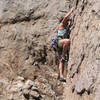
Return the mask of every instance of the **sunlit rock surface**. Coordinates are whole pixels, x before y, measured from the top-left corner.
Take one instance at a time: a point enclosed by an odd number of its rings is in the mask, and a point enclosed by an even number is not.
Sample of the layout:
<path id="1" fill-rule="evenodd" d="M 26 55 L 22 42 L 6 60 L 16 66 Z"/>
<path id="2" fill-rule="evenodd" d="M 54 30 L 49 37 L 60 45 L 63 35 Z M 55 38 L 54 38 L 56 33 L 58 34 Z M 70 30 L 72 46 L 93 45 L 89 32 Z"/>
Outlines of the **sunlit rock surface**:
<path id="1" fill-rule="evenodd" d="M 100 61 L 100 0 L 0 0 L 0 58 L 0 100 L 29 100 L 65 100 L 100 100 Z M 65 85 L 57 80 L 58 75 L 56 74 L 58 73 L 56 61 L 55 56 L 50 46 L 51 42 L 51 37 L 55 34 L 55 29 L 59 23 L 58 22 L 58 17 L 66 15 L 65 11 L 68 12 L 71 7 L 75 8 L 72 16 L 73 20 L 73 24 L 70 36 L 71 42 L 69 56 L 69 60 L 67 68 L 67 81 Z"/>

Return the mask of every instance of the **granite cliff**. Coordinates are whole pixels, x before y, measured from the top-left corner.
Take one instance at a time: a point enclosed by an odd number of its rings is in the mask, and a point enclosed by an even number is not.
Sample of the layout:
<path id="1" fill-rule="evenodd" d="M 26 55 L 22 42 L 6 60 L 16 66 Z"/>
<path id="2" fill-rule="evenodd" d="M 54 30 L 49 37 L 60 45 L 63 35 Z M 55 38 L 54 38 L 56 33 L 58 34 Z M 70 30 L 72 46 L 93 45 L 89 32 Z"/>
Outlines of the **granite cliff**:
<path id="1" fill-rule="evenodd" d="M 0 0 L 0 58 L 0 100 L 64 100 L 100 100 L 100 61 L 100 0 Z M 73 22 L 72 29 L 70 35 L 71 43 L 70 47 L 69 56 L 68 67 L 66 64 L 67 74 L 65 70 L 65 73 L 67 81 L 65 85 L 57 80 L 57 68 L 56 59 L 54 54 L 50 46 L 51 40 L 52 35 L 56 34 L 55 29 L 58 24 L 58 17 L 63 16 L 68 12 L 71 7 L 75 7 L 73 14 Z"/>
<path id="2" fill-rule="evenodd" d="M 100 100 L 100 79 L 100 41 L 100 1 L 98 0 L 73 0 L 71 4 L 76 7 L 74 19 L 74 28 L 71 32 L 70 38 L 71 38 L 70 55 L 68 66 L 67 85 L 64 93 L 65 97 L 65 99 L 63 100 Z"/>

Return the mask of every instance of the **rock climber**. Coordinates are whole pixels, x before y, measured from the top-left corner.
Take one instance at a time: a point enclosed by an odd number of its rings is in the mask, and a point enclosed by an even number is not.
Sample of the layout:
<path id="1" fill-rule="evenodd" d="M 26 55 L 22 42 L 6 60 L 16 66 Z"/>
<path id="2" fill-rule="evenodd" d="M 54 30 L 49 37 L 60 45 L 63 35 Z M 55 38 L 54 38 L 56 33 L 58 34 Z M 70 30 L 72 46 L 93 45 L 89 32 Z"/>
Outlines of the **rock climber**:
<path id="1" fill-rule="evenodd" d="M 59 19 L 60 23 L 56 29 L 57 33 L 58 44 L 57 42 L 58 46 L 58 48 L 61 49 L 61 54 L 59 54 L 59 66 L 58 64 L 59 68 L 59 80 L 61 81 L 65 81 L 66 83 L 66 79 L 65 79 L 63 74 L 64 70 L 63 66 L 63 62 L 65 59 L 65 55 L 67 51 L 68 46 L 69 48 L 70 43 L 70 39 L 66 38 L 65 37 L 66 33 L 67 35 L 68 33 L 66 29 L 66 28 L 68 24 L 68 22 L 73 11 L 73 7 L 64 17 L 65 18 L 61 18 L 60 21 Z"/>

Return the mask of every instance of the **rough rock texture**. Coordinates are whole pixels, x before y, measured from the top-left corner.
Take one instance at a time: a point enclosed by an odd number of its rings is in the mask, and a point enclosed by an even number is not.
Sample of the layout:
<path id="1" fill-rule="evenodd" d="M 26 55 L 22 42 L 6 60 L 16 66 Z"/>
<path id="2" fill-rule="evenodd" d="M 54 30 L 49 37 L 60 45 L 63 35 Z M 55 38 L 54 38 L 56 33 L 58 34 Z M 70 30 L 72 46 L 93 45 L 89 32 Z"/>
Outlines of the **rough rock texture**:
<path id="1" fill-rule="evenodd" d="M 63 88 L 64 88 L 62 83 L 58 81 L 57 80 L 57 66 L 55 62 L 55 56 L 52 51 L 50 47 L 50 43 L 51 37 L 54 33 L 52 33 L 56 30 L 54 30 L 58 23 L 57 15 L 59 17 L 58 15 L 64 15 L 64 13 L 61 13 L 60 10 L 66 10 L 68 9 L 66 1 L 60 2 L 62 1 L 50 0 L 0 0 L 0 100 L 23 100 L 27 99 L 34 100 L 43 100 L 60 99 L 62 100 Z M 21 77 L 21 79 L 17 81 L 17 77 Z M 33 86 L 35 86 L 35 90 L 34 88 Z"/>
<path id="2" fill-rule="evenodd" d="M 100 100 L 100 67 L 99 69 L 100 63 L 100 0 L 0 0 L 0 100 L 63 100 L 61 99 L 70 100 Z M 55 56 L 52 51 L 50 47 L 50 41 L 53 34 L 56 34 L 55 29 L 58 24 L 58 17 L 65 14 L 65 11 L 68 11 L 72 6 L 76 7 L 73 13 L 73 19 L 74 21 L 72 30 L 70 35 L 71 41 L 68 69 L 67 82 L 66 86 L 57 80 L 57 66 L 55 60 Z M 64 88 L 64 95 L 63 93 L 63 87 Z M 64 96 L 62 99 L 62 93 Z"/>
<path id="3" fill-rule="evenodd" d="M 68 72 L 67 81 L 68 83 L 65 90 L 64 91 L 65 99 L 63 100 L 100 100 L 100 1 L 98 0 L 73 0 L 75 1 L 71 1 L 73 6 L 76 8 L 74 12 L 75 15 L 74 20 L 74 28 L 71 32 L 70 38 L 71 38 L 70 54 L 68 66 Z"/>

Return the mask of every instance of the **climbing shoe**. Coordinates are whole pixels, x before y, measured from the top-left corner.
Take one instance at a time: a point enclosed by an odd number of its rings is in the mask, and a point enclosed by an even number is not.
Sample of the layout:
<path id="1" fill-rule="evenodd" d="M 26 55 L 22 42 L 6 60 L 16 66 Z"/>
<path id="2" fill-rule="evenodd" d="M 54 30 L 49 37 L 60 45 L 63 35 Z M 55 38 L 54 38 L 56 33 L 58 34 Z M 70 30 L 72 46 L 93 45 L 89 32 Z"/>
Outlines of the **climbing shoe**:
<path id="1" fill-rule="evenodd" d="M 66 82 L 66 79 L 63 77 L 61 77 L 58 79 L 62 82 Z"/>

